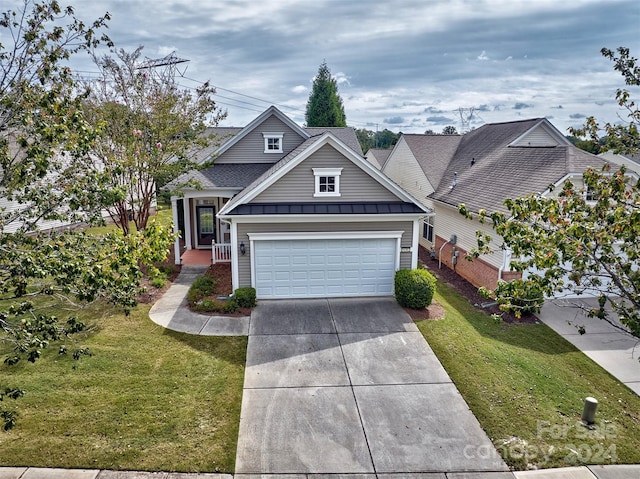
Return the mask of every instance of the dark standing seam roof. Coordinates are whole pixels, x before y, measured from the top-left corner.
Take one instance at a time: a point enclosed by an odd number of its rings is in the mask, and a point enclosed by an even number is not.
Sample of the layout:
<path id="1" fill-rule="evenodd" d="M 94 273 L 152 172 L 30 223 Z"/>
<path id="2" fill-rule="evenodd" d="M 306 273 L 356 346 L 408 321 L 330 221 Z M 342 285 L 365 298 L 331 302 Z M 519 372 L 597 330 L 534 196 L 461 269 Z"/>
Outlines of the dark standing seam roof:
<path id="1" fill-rule="evenodd" d="M 350 214 L 416 214 L 425 213 L 422 209 L 413 203 L 401 202 L 384 202 L 340 203 L 333 202 L 329 203 L 252 203 L 239 205 L 228 214 L 233 215 L 280 215 L 307 214 L 312 215 L 329 214 L 333 215 Z"/>
<path id="2" fill-rule="evenodd" d="M 541 121 L 541 119 L 533 119 L 523 121 L 485 125 L 464 135 L 454 157 L 448 166 L 432 198 L 454 206 L 464 203 L 473 212 L 481 208 L 507 212 L 503 203 L 508 198 L 513 198 L 532 193 L 542 193 L 547 190 L 548 186 L 560 180 L 569 173 L 581 173 L 591 166 L 600 167 L 605 163 L 602 159 L 571 146 L 539 147 L 508 147 L 510 143 Z M 454 172 L 457 172 L 456 186 L 452 188 Z M 475 159 L 475 164 L 471 165 L 471 159 Z"/>

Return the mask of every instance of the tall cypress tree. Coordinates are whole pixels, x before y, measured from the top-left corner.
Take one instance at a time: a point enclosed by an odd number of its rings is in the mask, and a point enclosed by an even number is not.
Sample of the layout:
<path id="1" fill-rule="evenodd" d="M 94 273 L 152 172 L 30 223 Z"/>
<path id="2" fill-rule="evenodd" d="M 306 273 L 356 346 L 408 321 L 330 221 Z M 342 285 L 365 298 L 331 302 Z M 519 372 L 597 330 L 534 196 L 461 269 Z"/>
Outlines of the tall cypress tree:
<path id="1" fill-rule="evenodd" d="M 338 88 L 336 80 L 332 76 L 325 61 L 320 66 L 317 74 L 314 79 L 312 91 L 307 102 L 305 119 L 308 127 L 346 127 L 346 118 L 343 103 L 338 93 Z"/>

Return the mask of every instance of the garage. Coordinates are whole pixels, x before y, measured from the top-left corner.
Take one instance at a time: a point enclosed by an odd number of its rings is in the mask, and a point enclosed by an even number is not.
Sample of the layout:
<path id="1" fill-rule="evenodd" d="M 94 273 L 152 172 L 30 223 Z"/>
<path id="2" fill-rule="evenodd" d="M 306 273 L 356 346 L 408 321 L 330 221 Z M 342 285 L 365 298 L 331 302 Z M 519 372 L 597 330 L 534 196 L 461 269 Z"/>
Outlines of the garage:
<path id="1" fill-rule="evenodd" d="M 252 276 L 258 299 L 371 296 L 384 296 L 393 294 L 394 275 L 399 265 L 400 233 L 389 232 L 382 237 L 343 237 L 339 238 L 331 237 L 297 238 L 285 237 L 279 238 L 269 237 L 257 238 L 252 234 L 251 242 L 253 254 Z"/>

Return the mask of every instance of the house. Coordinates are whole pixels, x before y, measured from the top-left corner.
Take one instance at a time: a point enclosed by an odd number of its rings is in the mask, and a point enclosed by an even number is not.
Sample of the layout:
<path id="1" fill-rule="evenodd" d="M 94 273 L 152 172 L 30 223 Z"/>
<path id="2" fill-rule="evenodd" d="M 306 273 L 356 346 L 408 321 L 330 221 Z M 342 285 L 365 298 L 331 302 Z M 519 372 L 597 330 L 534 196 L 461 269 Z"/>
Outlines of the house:
<path id="1" fill-rule="evenodd" d="M 492 230 L 491 225 L 469 220 L 458 213 L 458 205 L 464 203 L 471 212 L 480 210 L 508 212 L 504 204 L 504 200 L 534 193 L 551 196 L 561 190 L 561 186 L 568 178 L 580 189 L 582 185 L 582 174 L 589 167 L 601 168 L 605 164 L 604 160 L 575 147 L 545 118 L 535 118 L 526 120 L 502 123 L 486 124 L 462 136 L 452 135 L 404 135 L 398 143 L 381 169 L 384 173 L 435 212 L 435 217 L 423 220 L 421 246 L 430 249 L 437 263 L 451 268 L 474 285 L 494 289 L 499 279 L 510 280 L 521 275 L 510 270 L 511 255 L 508 249 L 504 248 L 502 239 Z M 484 255 L 470 262 L 464 259 L 466 254 L 477 245 L 476 234 L 479 230 L 493 236 L 492 254 Z M 549 185 L 557 185 L 552 192 Z"/>
<path id="2" fill-rule="evenodd" d="M 636 174 L 640 175 L 640 152 L 633 155 L 629 154 L 617 154 L 612 151 L 608 151 L 597 156 L 599 156 L 608 162 L 618 166 L 625 165 L 629 171 L 635 172 Z"/>
<path id="3" fill-rule="evenodd" d="M 364 158 L 377 168 L 380 169 L 387 159 L 392 150 L 391 148 L 383 149 L 375 149 L 371 148 L 367 152 Z"/>
<path id="4" fill-rule="evenodd" d="M 252 286 L 260 299 L 392 295 L 395 270 L 402 268 L 416 268 L 418 259 L 418 241 L 421 220 L 431 212 L 387 177 L 364 158 L 353 128 L 302 128 L 275 107 L 270 107 L 244 128 L 226 131 L 227 136 L 222 144 L 196 156 L 201 163 L 213 160 L 212 166 L 190 172 L 177 179 L 173 185 L 197 181 L 198 187 L 182 188 L 182 197 L 172 196 L 172 206 L 175 226 L 181 224 L 186 253 L 193 249 L 211 249 L 213 261 L 225 260 L 231 263 L 233 288 Z M 176 261 L 180 262 L 180 243 L 176 241 Z"/>

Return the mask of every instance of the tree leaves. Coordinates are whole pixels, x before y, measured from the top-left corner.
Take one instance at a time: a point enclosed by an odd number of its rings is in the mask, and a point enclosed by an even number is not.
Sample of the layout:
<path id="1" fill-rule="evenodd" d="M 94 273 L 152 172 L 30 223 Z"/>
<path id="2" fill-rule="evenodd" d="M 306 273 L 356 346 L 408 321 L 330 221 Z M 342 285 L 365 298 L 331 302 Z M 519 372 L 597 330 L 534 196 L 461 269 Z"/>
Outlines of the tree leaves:
<path id="1" fill-rule="evenodd" d="M 313 86 L 307 104 L 305 118 L 308 127 L 346 127 L 346 118 L 343 103 L 338 93 L 337 81 L 332 76 L 325 61 L 320 66 L 317 74 L 313 82 Z"/>

